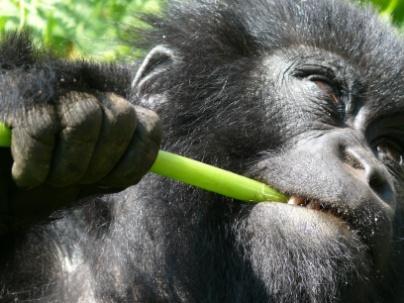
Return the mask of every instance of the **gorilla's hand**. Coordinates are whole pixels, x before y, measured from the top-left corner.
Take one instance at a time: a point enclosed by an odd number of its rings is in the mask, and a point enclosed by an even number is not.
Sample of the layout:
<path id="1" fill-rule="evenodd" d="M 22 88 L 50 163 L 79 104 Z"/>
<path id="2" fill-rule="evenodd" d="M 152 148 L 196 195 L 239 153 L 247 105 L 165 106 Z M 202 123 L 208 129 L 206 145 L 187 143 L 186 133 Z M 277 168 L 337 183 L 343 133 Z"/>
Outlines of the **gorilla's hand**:
<path id="1" fill-rule="evenodd" d="M 157 115 L 153 112 L 133 105 L 118 95 L 111 93 L 92 94 L 70 90 L 51 104 L 37 104 L 29 108 L 19 109 L 5 117 L 5 122 L 12 130 L 11 154 L 13 159 L 12 178 L 16 186 L 9 195 L 7 210 L 14 226 L 23 226 L 44 218 L 57 209 L 64 207 L 86 195 L 120 190 L 137 183 L 150 168 L 157 154 L 160 141 L 160 129 Z"/>

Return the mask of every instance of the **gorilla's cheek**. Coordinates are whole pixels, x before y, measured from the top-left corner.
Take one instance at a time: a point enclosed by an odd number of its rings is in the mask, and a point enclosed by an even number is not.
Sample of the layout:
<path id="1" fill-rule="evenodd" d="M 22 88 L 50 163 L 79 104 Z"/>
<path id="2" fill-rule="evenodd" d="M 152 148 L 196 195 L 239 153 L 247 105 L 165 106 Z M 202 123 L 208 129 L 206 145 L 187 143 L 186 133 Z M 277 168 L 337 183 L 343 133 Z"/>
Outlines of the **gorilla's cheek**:
<path id="1" fill-rule="evenodd" d="M 335 292 L 338 287 L 351 287 L 359 284 L 355 282 L 368 280 L 371 266 L 367 248 L 356 233 L 351 231 L 343 221 L 324 213 L 299 207 L 276 203 L 260 203 L 255 206 L 248 215 L 238 226 L 237 230 L 239 243 L 244 250 L 243 252 L 246 262 L 250 263 L 253 273 L 274 293 L 287 295 L 292 290 L 311 290 L 315 293 L 308 296 L 327 295 L 337 295 Z"/>

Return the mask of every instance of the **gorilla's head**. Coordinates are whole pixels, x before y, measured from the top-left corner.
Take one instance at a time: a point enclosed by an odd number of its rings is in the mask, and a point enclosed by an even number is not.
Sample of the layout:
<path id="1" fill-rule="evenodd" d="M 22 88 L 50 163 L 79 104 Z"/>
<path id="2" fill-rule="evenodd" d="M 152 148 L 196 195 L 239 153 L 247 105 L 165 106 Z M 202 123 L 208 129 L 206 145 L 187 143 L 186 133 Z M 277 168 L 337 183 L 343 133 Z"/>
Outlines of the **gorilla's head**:
<path id="1" fill-rule="evenodd" d="M 178 300 L 202 302 L 392 302 L 400 298 L 399 284 L 403 282 L 402 231 L 404 123 L 404 67 L 403 44 L 397 33 L 368 10 L 338 0 L 243 0 L 201 1 L 171 4 L 162 18 L 146 18 L 153 27 L 146 35 L 150 51 L 137 72 L 133 86 L 140 101 L 158 111 L 165 129 L 164 148 L 243 174 L 272 185 L 291 196 L 288 204 L 271 203 L 245 204 L 162 179 L 150 178 L 141 186 L 148 194 L 144 204 L 143 223 L 163 240 L 152 258 L 157 265 L 155 279 L 162 290 L 160 297 Z"/>

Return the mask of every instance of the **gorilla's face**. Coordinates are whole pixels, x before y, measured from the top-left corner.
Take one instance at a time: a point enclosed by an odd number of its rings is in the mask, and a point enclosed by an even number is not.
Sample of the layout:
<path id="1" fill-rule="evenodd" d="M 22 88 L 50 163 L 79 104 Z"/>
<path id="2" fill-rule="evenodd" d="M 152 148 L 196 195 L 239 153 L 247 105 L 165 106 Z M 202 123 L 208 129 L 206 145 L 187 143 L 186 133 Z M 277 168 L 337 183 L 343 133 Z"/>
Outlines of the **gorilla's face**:
<path id="1" fill-rule="evenodd" d="M 374 108 L 383 107 L 377 98 L 367 98 L 360 95 L 367 83 L 365 78 L 344 60 L 328 52 L 304 49 L 294 49 L 292 53 L 285 51 L 283 56 L 272 55 L 265 65 L 268 69 L 268 85 L 264 85 L 263 99 L 266 119 L 280 115 L 287 124 L 275 125 L 269 123 L 260 127 L 261 135 L 271 138 L 271 133 L 275 132 L 279 138 L 278 142 L 280 149 L 272 155 L 268 154 L 260 158 L 255 165 L 256 177 L 276 186 L 292 196 L 288 204 L 297 205 L 309 210 L 310 217 L 313 209 L 344 222 L 348 228 L 359 233 L 365 242 L 378 250 L 373 253 L 379 257 L 391 237 L 391 226 L 396 206 L 396 195 L 393 184 L 401 181 L 399 173 L 402 166 L 402 153 L 401 142 L 402 132 L 400 119 L 385 115 L 383 111 L 375 113 Z M 395 104 L 397 108 L 389 108 L 395 113 L 401 111 L 400 104 Z M 398 98 L 391 93 L 390 99 Z"/>
<path id="2" fill-rule="evenodd" d="M 337 1 L 268 1 L 252 4 L 248 0 L 218 7 L 217 23 L 206 21 L 212 10 L 203 6 L 189 11 L 175 21 L 181 24 L 179 32 L 204 29 L 209 35 L 197 35 L 177 46 L 176 55 L 166 51 L 162 71 L 163 76 L 148 86 L 145 100 L 162 93 L 168 101 L 157 108 L 164 124 L 172 126 L 166 135 L 164 147 L 246 175 L 278 188 L 292 197 L 287 204 L 268 203 L 220 208 L 226 231 L 231 226 L 230 254 L 237 253 L 242 261 L 232 263 L 227 258 L 229 272 L 239 265 L 243 278 L 230 276 L 235 289 L 239 286 L 238 301 L 249 285 L 254 285 L 247 297 L 257 301 L 294 302 L 376 302 L 381 298 L 388 303 L 401 279 L 401 235 L 404 134 L 402 123 L 404 116 L 403 85 L 404 67 L 402 43 L 371 15 Z M 211 222 L 210 212 L 201 212 L 202 208 L 226 202 L 230 205 L 241 204 L 193 192 L 186 199 L 182 198 L 179 204 L 190 211 L 183 201 L 197 201 L 196 215 L 209 214 L 206 220 Z M 220 258 L 217 246 L 210 250 L 211 258 Z M 168 41 L 181 38 L 163 31 Z M 197 233 L 210 232 L 199 224 Z M 389 51 L 394 44 L 395 53 Z"/>
<path id="3" fill-rule="evenodd" d="M 400 120 L 373 110 L 381 103 L 377 98 L 366 98 L 359 93 L 368 85 L 365 77 L 345 60 L 331 52 L 301 47 L 276 52 L 264 58 L 260 74 L 262 78 L 260 105 L 263 124 L 256 128 L 256 133 L 248 136 L 265 138 L 278 149 L 264 148 L 248 170 L 253 177 L 274 186 L 291 195 L 288 204 L 261 203 L 253 207 L 247 217 L 239 227 L 240 236 L 255 272 L 267 284 L 269 289 L 276 290 L 281 298 L 290 300 L 298 292 L 302 298 L 343 296 L 354 286 L 355 293 L 361 293 L 360 285 L 383 278 L 392 256 L 393 219 L 395 215 L 397 194 L 393 183 L 399 184 L 402 165 L 402 150 L 399 144 L 403 134 Z M 402 110 L 397 103 L 397 108 L 388 110 L 396 113 Z"/>

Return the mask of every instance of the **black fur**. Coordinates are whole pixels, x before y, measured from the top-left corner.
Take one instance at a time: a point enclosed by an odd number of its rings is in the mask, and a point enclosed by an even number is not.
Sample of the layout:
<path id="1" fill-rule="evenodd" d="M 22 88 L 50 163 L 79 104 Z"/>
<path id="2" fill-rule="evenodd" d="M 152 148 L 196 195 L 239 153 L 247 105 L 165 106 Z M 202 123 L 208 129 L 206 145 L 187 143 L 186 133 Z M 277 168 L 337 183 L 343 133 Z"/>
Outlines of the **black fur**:
<path id="1" fill-rule="evenodd" d="M 0 301 L 81 302 L 387 302 L 402 302 L 404 277 L 403 236 L 403 170 L 377 154 L 377 139 L 391 136 L 402 145 L 400 125 L 404 111 L 403 89 L 404 61 L 402 40 L 391 27 L 378 20 L 370 10 L 356 8 L 342 0 L 240 0 L 172 2 L 162 17 L 144 17 L 153 27 L 143 34 L 145 48 L 163 45 L 172 52 L 167 63 L 162 55 L 146 72 L 156 71 L 155 75 L 130 91 L 130 83 L 136 72 L 120 67 L 107 67 L 86 63 L 61 62 L 32 50 L 24 37 L 7 37 L 0 48 L 0 112 L 7 113 L 20 105 L 21 96 L 35 96 L 31 102 L 49 102 L 66 90 L 112 91 L 157 111 L 164 126 L 163 148 L 214 164 L 267 182 L 288 193 L 319 201 L 327 213 L 300 207 L 266 203 L 256 205 L 240 203 L 150 174 L 137 185 L 119 193 L 85 199 L 74 209 L 61 211 L 53 215 L 54 220 L 33 227 L 27 232 L 4 236 L 1 243 Z M 324 64 L 337 71 L 335 82 L 345 106 L 339 107 L 301 71 L 300 65 L 308 62 L 315 65 Z M 359 178 L 351 169 L 365 176 Z"/>

